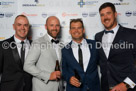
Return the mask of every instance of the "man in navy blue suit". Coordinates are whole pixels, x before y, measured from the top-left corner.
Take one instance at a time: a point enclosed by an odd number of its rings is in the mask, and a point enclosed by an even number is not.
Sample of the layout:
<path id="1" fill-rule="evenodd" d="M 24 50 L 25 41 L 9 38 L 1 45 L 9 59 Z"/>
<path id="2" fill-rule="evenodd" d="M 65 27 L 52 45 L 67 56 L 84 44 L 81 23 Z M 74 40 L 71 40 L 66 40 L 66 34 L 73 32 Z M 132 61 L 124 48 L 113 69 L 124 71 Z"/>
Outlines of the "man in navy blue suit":
<path id="1" fill-rule="evenodd" d="M 105 28 L 106 29 L 96 34 L 95 38 L 98 43 L 99 41 L 102 45 L 102 46 L 99 50 L 100 63 L 100 67 L 102 76 L 101 79 L 101 83 L 102 91 L 109 91 L 109 89 L 112 91 L 136 91 L 136 86 L 135 88 L 136 82 L 136 69 L 135 65 L 136 61 L 136 30 L 123 27 L 117 23 L 117 13 L 115 7 L 112 3 L 106 2 L 100 6 L 99 11 L 101 19 L 101 21 Z"/>
<path id="2" fill-rule="evenodd" d="M 64 48 L 62 50 L 62 74 L 65 81 L 66 79 L 67 84 L 66 89 L 66 91 L 100 91 L 100 86 L 98 74 L 97 67 L 97 51 L 95 47 L 95 42 L 94 40 L 90 40 L 86 39 L 83 37 L 85 32 L 84 26 L 82 20 L 80 19 L 72 19 L 70 23 L 70 31 L 69 31 L 72 37 L 72 41 Z"/>

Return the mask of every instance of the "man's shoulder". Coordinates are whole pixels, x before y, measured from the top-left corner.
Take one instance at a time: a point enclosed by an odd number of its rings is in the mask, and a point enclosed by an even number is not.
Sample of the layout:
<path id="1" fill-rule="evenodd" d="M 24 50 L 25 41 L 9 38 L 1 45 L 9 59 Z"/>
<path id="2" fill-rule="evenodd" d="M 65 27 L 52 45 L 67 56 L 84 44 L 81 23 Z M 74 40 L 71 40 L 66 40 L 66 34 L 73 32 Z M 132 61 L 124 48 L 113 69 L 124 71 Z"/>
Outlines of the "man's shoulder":
<path id="1" fill-rule="evenodd" d="M 95 40 L 90 39 L 86 39 L 87 43 L 95 43 Z"/>
<path id="2" fill-rule="evenodd" d="M 2 41 L 0 41 L 0 50 L 5 49 L 9 49 L 10 46 L 13 41 L 14 43 L 14 39 L 13 36 L 11 37 L 6 39 Z"/>
<path id="3" fill-rule="evenodd" d="M 72 44 L 72 41 L 64 45 L 64 48 L 63 46 L 62 51 L 65 51 L 70 49 Z"/>
<path id="4" fill-rule="evenodd" d="M 10 41 L 13 41 L 14 40 L 13 36 L 11 37 L 6 39 L 0 42 Z"/>
<path id="5" fill-rule="evenodd" d="M 102 35 L 104 30 L 101 31 L 96 33 L 95 36 L 95 37 L 98 36 Z"/>
<path id="6" fill-rule="evenodd" d="M 86 40 L 88 44 L 88 45 L 92 47 L 92 46 L 95 47 L 96 45 L 96 40 L 86 39 Z"/>
<path id="7" fill-rule="evenodd" d="M 121 27 L 122 29 L 128 32 L 130 32 L 133 33 L 131 32 L 136 33 L 136 29 L 125 27 Z"/>
<path id="8" fill-rule="evenodd" d="M 119 30 L 123 32 L 121 33 L 125 36 L 134 37 L 136 37 L 136 29 L 134 29 L 126 27 L 121 26 Z"/>
<path id="9" fill-rule="evenodd" d="M 47 42 L 46 36 L 47 37 L 46 35 L 43 36 L 38 38 L 34 40 L 33 39 L 33 43 L 42 43 L 45 42 L 43 43 Z"/>
<path id="10" fill-rule="evenodd" d="M 4 44 L 8 44 L 7 45 L 11 43 L 12 42 L 14 42 L 14 40 L 13 36 L 4 40 L 0 41 L 0 45 Z"/>

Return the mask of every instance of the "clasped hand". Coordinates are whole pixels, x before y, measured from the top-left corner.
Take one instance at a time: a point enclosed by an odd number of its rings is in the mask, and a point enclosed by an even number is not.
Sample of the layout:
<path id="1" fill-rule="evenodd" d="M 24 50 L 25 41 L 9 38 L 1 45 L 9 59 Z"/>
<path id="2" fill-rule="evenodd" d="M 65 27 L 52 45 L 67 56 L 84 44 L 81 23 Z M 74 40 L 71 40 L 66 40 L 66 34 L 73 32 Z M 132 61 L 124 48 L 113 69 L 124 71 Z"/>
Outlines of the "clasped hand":
<path id="1" fill-rule="evenodd" d="M 51 73 L 49 80 L 54 80 L 58 81 L 59 78 L 60 80 L 61 76 L 61 72 L 59 71 L 55 71 Z"/>
<path id="2" fill-rule="evenodd" d="M 80 87 L 81 84 L 79 80 L 74 76 L 73 75 L 70 79 L 70 84 L 76 87 Z"/>

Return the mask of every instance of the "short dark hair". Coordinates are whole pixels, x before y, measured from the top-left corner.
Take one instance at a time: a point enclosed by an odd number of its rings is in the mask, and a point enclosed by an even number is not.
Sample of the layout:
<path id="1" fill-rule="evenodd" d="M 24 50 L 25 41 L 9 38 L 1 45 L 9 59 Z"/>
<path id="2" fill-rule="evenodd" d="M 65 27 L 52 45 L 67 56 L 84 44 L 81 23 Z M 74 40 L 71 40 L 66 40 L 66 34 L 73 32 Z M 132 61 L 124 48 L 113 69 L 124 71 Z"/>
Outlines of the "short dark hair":
<path id="1" fill-rule="evenodd" d="M 82 25 L 83 30 L 84 29 L 84 25 L 82 19 L 80 18 L 76 19 L 71 19 L 70 24 L 70 30 L 71 28 L 71 23 L 72 23 L 75 22 L 73 23 L 80 22 Z"/>
<path id="2" fill-rule="evenodd" d="M 99 12 L 103 9 L 107 7 L 111 7 L 112 11 L 115 13 L 116 12 L 116 8 L 115 8 L 114 4 L 110 3 L 111 2 L 107 2 L 103 4 L 102 4 L 99 9 Z"/>

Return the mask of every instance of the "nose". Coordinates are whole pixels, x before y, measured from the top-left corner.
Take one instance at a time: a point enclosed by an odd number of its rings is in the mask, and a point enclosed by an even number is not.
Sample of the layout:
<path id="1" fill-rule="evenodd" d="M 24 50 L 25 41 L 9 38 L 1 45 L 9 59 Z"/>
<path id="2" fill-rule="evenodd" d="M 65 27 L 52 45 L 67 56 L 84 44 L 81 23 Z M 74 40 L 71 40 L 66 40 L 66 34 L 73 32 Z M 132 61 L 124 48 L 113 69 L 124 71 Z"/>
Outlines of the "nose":
<path id="1" fill-rule="evenodd" d="M 78 28 L 75 28 L 75 32 L 78 32 Z"/>
<path id="2" fill-rule="evenodd" d="M 54 27 L 52 28 L 56 30 L 58 28 L 56 26 L 52 26 Z"/>
<path id="3" fill-rule="evenodd" d="M 75 31 L 78 31 L 78 28 L 76 28 Z"/>
<path id="4" fill-rule="evenodd" d="M 104 15 L 104 19 L 107 18 L 107 15 Z"/>
<path id="5" fill-rule="evenodd" d="M 25 29 L 25 26 L 23 24 L 21 28 L 24 29 Z"/>

